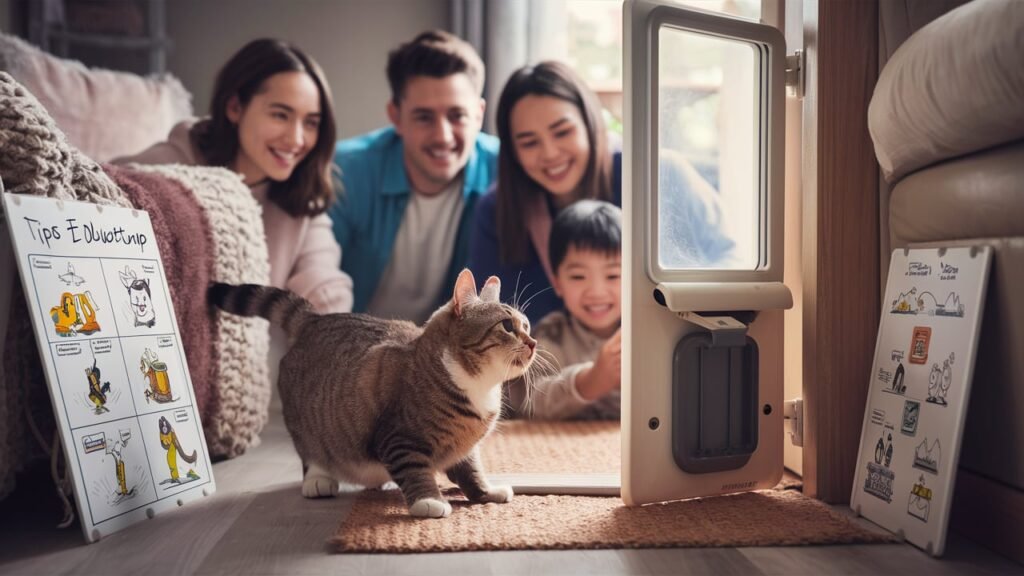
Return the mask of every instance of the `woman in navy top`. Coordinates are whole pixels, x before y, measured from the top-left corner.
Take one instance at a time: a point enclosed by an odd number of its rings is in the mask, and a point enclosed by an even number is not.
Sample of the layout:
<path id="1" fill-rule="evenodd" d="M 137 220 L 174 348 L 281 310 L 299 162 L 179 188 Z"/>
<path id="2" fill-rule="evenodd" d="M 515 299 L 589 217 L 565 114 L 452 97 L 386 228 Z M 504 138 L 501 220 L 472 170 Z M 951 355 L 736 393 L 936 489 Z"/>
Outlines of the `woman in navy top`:
<path id="1" fill-rule="evenodd" d="M 498 162 L 498 179 L 493 189 L 477 204 L 469 267 L 478 278 L 485 279 L 491 275 L 500 276 L 507 297 L 509 287 L 517 287 L 518 305 L 523 306 L 528 301 L 526 313 L 533 324 L 549 312 L 561 308 L 561 301 L 551 288 L 551 271 L 547 256 L 547 243 L 553 217 L 562 208 L 583 197 L 621 203 L 621 178 L 617 169 L 613 177 L 613 156 L 609 151 L 606 129 L 597 97 L 568 66 L 558 62 L 543 62 L 516 70 L 507 82 L 500 97 L 496 116 L 498 135 L 502 142 Z"/>

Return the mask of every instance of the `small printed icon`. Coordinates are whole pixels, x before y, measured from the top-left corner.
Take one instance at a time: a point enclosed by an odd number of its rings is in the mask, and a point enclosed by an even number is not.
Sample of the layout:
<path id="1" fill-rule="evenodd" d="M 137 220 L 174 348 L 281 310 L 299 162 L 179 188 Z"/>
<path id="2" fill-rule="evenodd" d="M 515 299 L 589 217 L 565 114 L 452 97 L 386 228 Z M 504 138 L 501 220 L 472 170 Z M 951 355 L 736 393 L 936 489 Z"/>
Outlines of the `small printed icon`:
<path id="1" fill-rule="evenodd" d="M 937 438 L 930 445 L 926 436 L 916 448 L 912 466 L 914 467 L 929 472 L 937 475 L 942 453 L 941 444 Z"/>
<path id="2" fill-rule="evenodd" d="M 73 265 L 68 261 L 67 271 L 63 274 L 58 275 L 58 278 L 68 286 L 79 286 L 85 282 L 84 278 L 76 274 Z"/>
<path id="3" fill-rule="evenodd" d="M 882 429 L 882 433 L 875 447 L 874 461 L 867 463 L 868 473 L 865 479 L 864 491 L 887 502 L 892 502 L 893 484 L 896 475 L 890 468 L 893 456 L 893 447 L 892 426 L 887 423 Z"/>
<path id="4" fill-rule="evenodd" d="M 903 420 L 902 418 L 901 432 L 910 436 L 914 436 L 917 430 L 920 413 L 920 402 L 912 400 L 906 400 L 904 405 Z"/>
<path id="5" fill-rule="evenodd" d="M 923 364 L 927 362 L 931 333 L 931 327 L 918 327 L 913 328 L 913 335 L 910 350 L 909 362 L 917 364 Z"/>
<path id="6" fill-rule="evenodd" d="M 908 502 L 908 513 L 918 519 L 924 522 L 928 522 L 932 497 L 932 489 L 926 487 L 924 476 L 921 475 L 918 482 L 913 485 Z"/>

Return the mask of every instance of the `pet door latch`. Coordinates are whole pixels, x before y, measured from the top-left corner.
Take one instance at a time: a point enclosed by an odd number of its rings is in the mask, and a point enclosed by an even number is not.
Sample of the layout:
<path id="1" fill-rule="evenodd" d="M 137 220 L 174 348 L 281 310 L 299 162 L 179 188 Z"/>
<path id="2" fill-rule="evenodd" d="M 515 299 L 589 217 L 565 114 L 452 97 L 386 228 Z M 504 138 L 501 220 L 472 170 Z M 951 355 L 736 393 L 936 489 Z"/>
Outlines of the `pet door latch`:
<path id="1" fill-rule="evenodd" d="M 704 316 L 695 312 L 681 312 L 677 315 L 682 319 L 697 325 L 709 331 L 712 339 L 712 347 L 741 347 L 745 345 L 748 326 L 742 322 L 730 316 Z"/>

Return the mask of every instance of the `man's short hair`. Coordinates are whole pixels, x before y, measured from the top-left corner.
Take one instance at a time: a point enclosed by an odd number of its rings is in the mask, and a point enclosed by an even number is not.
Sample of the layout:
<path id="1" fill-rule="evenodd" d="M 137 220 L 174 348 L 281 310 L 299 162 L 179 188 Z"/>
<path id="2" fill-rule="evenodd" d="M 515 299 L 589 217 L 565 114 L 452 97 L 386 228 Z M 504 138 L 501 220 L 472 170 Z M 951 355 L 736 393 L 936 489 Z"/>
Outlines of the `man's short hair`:
<path id="1" fill-rule="evenodd" d="M 556 274 L 570 247 L 574 247 L 578 250 L 591 251 L 612 255 L 619 255 L 621 250 L 621 210 L 613 204 L 603 201 L 584 199 L 575 202 L 564 209 L 558 214 L 553 223 L 548 246 L 549 259 L 553 270 Z"/>
<path id="2" fill-rule="evenodd" d="M 389 53 L 387 68 L 387 75 L 391 90 L 393 105 L 398 106 L 403 95 L 405 87 L 410 79 L 417 76 L 424 76 L 442 78 L 460 73 L 466 74 L 478 94 L 482 95 L 485 73 L 484 64 L 475 50 L 469 43 L 447 32 L 440 30 L 432 30 L 423 33 Z"/>

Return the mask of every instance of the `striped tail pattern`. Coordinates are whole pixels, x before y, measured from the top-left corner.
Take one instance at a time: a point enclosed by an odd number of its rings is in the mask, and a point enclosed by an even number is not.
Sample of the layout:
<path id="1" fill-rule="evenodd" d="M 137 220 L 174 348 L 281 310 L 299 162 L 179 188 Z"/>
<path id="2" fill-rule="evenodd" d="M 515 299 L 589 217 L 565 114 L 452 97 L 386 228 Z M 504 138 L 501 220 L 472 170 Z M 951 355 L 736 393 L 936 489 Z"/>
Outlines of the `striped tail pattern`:
<path id="1" fill-rule="evenodd" d="M 211 304 L 227 312 L 248 317 L 259 316 L 283 328 L 288 335 L 294 337 L 305 322 L 310 318 L 317 315 L 312 305 L 305 299 L 289 291 L 267 286 L 252 284 L 235 285 L 220 283 L 212 283 L 208 290 L 208 299 Z"/>

